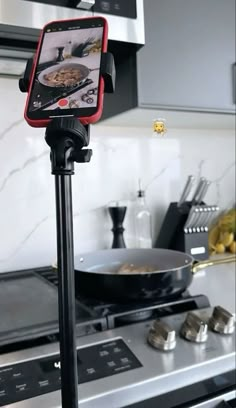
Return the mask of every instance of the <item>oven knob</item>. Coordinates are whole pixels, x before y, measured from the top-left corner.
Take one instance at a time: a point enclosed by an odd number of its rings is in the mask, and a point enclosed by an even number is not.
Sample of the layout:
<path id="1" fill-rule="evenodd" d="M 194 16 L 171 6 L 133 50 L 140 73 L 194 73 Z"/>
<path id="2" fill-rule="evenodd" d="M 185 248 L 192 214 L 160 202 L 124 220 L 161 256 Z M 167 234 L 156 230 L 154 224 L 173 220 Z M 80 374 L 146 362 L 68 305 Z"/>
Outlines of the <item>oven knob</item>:
<path id="1" fill-rule="evenodd" d="M 213 311 L 212 315 L 209 320 L 209 327 L 214 331 L 223 334 L 230 334 L 234 332 L 235 328 L 235 319 L 233 315 L 229 312 L 220 306 L 216 306 Z"/>
<path id="2" fill-rule="evenodd" d="M 201 318 L 201 317 L 196 314 L 192 312 L 189 312 L 181 328 L 180 332 L 183 337 L 188 340 L 194 342 L 201 343 L 206 342 L 208 335 L 208 327 L 206 323 Z"/>
<path id="3" fill-rule="evenodd" d="M 163 351 L 169 351 L 174 349 L 176 345 L 176 336 L 175 332 L 176 331 L 171 328 L 165 323 L 161 321 L 156 320 L 153 324 L 153 325 L 149 332 L 148 337 L 148 341 L 154 348 L 159 349 Z"/>

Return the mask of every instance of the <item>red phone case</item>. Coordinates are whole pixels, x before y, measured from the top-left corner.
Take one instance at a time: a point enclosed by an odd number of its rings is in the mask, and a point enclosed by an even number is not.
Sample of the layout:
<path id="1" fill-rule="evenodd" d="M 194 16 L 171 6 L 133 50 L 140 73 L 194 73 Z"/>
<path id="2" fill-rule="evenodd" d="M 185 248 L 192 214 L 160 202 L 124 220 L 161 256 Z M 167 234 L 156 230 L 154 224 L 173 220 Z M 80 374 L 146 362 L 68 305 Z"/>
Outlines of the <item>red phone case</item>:
<path id="1" fill-rule="evenodd" d="M 108 24 L 106 19 L 100 16 L 96 16 L 94 17 L 88 17 L 77 19 L 51 21 L 44 26 L 41 32 L 38 44 L 31 74 L 28 95 L 26 102 L 24 113 L 24 117 L 28 124 L 33 127 L 45 127 L 49 124 L 52 119 L 49 118 L 45 119 L 32 119 L 27 116 L 27 112 L 31 93 L 33 84 L 33 80 L 35 73 L 39 56 L 39 52 L 45 28 L 50 24 L 61 21 L 63 22 L 67 21 L 88 20 L 99 18 L 98 17 L 104 21 L 104 29 L 103 34 L 102 53 L 107 51 L 108 31 Z M 104 87 L 104 79 L 100 75 L 99 84 L 99 90 L 97 107 L 97 111 L 92 115 L 88 117 L 78 117 L 82 124 L 86 125 L 88 124 L 97 122 L 100 118 L 102 114 L 103 107 Z"/>

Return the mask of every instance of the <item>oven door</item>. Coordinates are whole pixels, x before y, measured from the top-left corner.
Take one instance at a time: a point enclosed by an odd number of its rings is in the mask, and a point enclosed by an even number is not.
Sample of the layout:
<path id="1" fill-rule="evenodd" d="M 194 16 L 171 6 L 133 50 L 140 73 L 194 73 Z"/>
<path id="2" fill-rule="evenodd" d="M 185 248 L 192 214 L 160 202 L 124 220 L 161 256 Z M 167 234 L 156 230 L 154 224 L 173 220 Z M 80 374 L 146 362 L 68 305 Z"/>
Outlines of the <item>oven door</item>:
<path id="1" fill-rule="evenodd" d="M 191 408 L 236 408 L 236 391 L 232 391 L 225 394 L 219 396 L 215 398 L 208 400 L 205 401 L 196 405 L 192 405 Z"/>
<path id="2" fill-rule="evenodd" d="M 155 408 L 159 407 L 172 408 L 236 408 L 236 372 L 233 370 L 197 383 L 192 384 L 181 389 L 177 389 L 166 394 L 162 395 L 131 405 L 125 408 Z"/>

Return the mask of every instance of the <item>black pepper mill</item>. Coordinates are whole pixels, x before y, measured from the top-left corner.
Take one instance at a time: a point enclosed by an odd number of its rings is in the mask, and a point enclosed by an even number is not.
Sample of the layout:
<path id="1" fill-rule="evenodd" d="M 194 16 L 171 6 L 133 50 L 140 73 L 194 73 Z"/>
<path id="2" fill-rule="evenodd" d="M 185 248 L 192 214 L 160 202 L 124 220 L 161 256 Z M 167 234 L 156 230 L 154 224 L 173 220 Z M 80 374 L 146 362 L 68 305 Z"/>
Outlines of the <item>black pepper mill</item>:
<path id="1" fill-rule="evenodd" d="M 113 239 L 112 248 L 126 248 L 126 247 L 124 239 L 123 234 L 125 230 L 123 226 L 123 223 L 127 208 L 128 207 L 122 206 L 111 206 L 110 208 L 109 206 L 109 211 L 113 224 L 113 228 L 110 230 L 112 231 L 114 235 Z"/>
<path id="2" fill-rule="evenodd" d="M 60 62 L 64 61 L 63 53 L 64 47 L 59 47 L 57 48 L 58 52 L 58 55 L 56 61 L 56 62 Z"/>

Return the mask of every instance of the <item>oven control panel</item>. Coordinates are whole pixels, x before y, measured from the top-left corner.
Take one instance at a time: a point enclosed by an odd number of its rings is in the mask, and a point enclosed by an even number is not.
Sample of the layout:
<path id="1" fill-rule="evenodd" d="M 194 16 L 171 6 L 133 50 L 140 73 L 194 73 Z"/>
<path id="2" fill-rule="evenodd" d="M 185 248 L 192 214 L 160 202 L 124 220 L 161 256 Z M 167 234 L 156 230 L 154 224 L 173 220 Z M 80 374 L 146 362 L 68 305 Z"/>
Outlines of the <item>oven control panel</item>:
<path id="1" fill-rule="evenodd" d="M 59 354 L 51 356 L 33 360 L 9 366 L 0 367 L 0 407 L 16 402 L 31 398 L 60 389 L 60 365 Z M 113 341 L 101 343 L 78 350 L 78 366 L 79 384 L 106 377 L 141 367 L 142 365 L 124 342 L 123 340 L 119 339 Z"/>
<path id="2" fill-rule="evenodd" d="M 94 11 L 97 12 L 105 14 L 109 14 L 123 17 L 136 19 L 137 17 L 137 13 L 136 0 L 117 0 L 113 1 L 107 0 L 96 0 L 94 7 Z"/>

